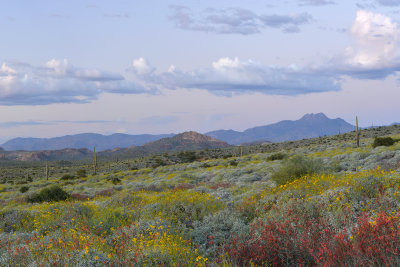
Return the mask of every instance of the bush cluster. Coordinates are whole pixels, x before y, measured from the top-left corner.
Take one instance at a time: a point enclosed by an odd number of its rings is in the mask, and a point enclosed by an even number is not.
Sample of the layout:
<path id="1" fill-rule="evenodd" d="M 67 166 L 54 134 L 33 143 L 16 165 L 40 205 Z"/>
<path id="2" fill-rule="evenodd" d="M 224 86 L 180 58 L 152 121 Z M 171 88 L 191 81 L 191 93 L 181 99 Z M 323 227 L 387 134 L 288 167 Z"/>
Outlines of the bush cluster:
<path id="1" fill-rule="evenodd" d="M 373 146 L 374 148 L 380 146 L 390 146 L 394 144 L 397 141 L 390 137 L 377 137 L 374 139 Z"/>
<path id="2" fill-rule="evenodd" d="M 321 160 L 304 157 L 304 156 L 297 155 L 289 159 L 280 167 L 281 168 L 272 175 L 272 179 L 279 185 L 283 185 L 296 179 L 308 174 L 320 173 L 323 169 L 323 164 Z"/>
<path id="3" fill-rule="evenodd" d="M 64 181 L 68 180 L 72 180 L 76 178 L 74 175 L 66 174 L 64 175 L 60 178 L 60 179 Z"/>
<path id="4" fill-rule="evenodd" d="M 33 203 L 38 202 L 36 203 L 47 202 L 53 202 L 62 201 L 68 199 L 70 195 L 60 187 L 55 185 L 53 186 L 42 189 L 40 192 L 36 192 L 26 198 L 27 201 Z"/>
<path id="5" fill-rule="evenodd" d="M 20 192 L 23 193 L 27 192 L 29 189 L 29 187 L 27 186 L 21 186 L 20 188 Z"/>
<path id="6" fill-rule="evenodd" d="M 271 155 L 266 159 L 269 161 L 281 160 L 285 158 L 286 156 L 285 154 L 281 153 L 275 153 Z"/>

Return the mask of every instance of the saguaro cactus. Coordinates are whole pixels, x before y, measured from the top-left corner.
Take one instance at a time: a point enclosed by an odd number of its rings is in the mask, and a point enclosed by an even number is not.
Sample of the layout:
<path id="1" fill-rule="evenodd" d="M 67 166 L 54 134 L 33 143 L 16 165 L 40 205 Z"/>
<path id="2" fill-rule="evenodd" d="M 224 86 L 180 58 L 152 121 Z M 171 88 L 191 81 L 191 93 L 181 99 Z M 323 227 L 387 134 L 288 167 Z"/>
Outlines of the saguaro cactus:
<path id="1" fill-rule="evenodd" d="M 356 141 L 357 147 L 359 147 L 359 143 L 360 131 L 358 127 L 358 118 L 356 115 Z"/>
<path id="2" fill-rule="evenodd" d="M 97 158 L 95 148 L 94 146 L 93 162 L 94 175 L 96 175 L 97 171 Z"/>
<path id="3" fill-rule="evenodd" d="M 46 161 L 46 166 L 45 170 L 46 180 L 48 180 L 49 176 L 49 170 L 48 161 Z"/>

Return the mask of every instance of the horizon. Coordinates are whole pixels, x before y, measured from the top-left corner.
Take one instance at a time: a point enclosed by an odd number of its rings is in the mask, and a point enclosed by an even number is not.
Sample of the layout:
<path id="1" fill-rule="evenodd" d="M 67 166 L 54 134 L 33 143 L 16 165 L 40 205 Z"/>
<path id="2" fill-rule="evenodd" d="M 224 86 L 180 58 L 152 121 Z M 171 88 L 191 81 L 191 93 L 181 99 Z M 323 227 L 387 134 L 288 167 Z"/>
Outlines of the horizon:
<path id="1" fill-rule="evenodd" d="M 328 118 L 341 118 L 354 126 L 357 115 L 360 127 L 381 126 L 398 122 L 399 107 L 400 31 L 400 1 L 366 0 L 340 2 L 323 0 L 255 1 L 244 3 L 240 1 L 167 1 L 135 2 L 123 0 L 113 1 L 30 1 L 7 2 L 0 11 L 0 27 L 5 41 L 0 43 L 0 111 L 4 115 L 0 119 L 0 144 L 17 137 L 46 138 L 84 133 L 96 133 L 107 135 L 115 133 L 138 134 L 160 134 L 193 131 L 203 133 L 223 129 L 239 131 L 284 120 L 297 120 L 305 114 L 323 112 Z"/>
<path id="2" fill-rule="evenodd" d="M 29 139 L 30 138 L 47 139 L 58 138 L 68 136 L 72 136 L 88 134 L 96 134 L 104 136 L 110 136 L 118 134 L 127 135 L 176 135 L 189 132 L 194 132 L 206 135 L 209 133 L 217 131 L 230 131 L 243 132 L 249 129 L 266 126 L 268 126 L 285 121 L 298 121 L 302 119 L 306 116 L 309 115 L 317 115 L 321 114 L 328 118 L 330 120 L 341 119 L 343 120 L 342 118 L 330 118 L 323 113 L 324 112 L 321 112 L 317 113 L 310 113 L 304 114 L 299 118 L 296 120 L 283 120 L 269 124 L 265 125 L 258 125 L 245 129 L 241 131 L 237 131 L 232 129 L 216 129 L 206 132 L 199 132 L 191 130 L 187 130 L 182 132 L 175 132 L 155 134 L 151 133 L 139 133 L 137 134 L 119 133 L 104 134 L 92 132 L 85 132 L 73 134 L 69 134 L 60 136 L 54 136 L 41 138 L 39 137 L 16 137 L 1 142 L 1 138 L 0 141 L 0 146 L 14 139 L 21 138 L 25 138 Z M 390 126 L 396 124 L 396 122 L 386 125 L 374 125 L 367 127 L 358 127 L 361 129 L 367 129 L 373 127 L 375 128 L 385 126 Z M 355 127 L 356 126 L 344 120 L 346 122 Z"/>

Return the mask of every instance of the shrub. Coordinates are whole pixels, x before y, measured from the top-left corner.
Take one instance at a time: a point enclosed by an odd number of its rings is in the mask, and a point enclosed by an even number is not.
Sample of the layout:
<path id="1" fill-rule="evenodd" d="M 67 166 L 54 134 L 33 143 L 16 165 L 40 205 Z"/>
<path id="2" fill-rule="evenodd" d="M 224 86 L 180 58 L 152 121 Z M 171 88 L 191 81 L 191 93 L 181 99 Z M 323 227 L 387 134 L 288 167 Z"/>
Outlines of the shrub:
<path id="1" fill-rule="evenodd" d="M 307 157 L 297 155 L 283 163 L 280 169 L 272 175 L 272 179 L 279 185 L 283 185 L 296 179 L 307 174 L 319 173 L 323 168 L 322 161 L 317 159 L 305 158 Z"/>
<path id="2" fill-rule="evenodd" d="M 29 189 L 29 187 L 27 186 L 24 186 L 20 187 L 20 192 L 23 193 L 27 192 Z"/>
<path id="3" fill-rule="evenodd" d="M 27 201 L 32 203 L 39 202 L 43 202 L 62 201 L 67 199 L 70 195 L 61 188 L 62 187 L 56 186 L 52 186 L 43 189 L 39 192 L 35 192 L 35 193 L 27 197 Z"/>
<path id="4" fill-rule="evenodd" d="M 7 210 L 0 212 L 0 228 L 3 232 L 8 233 L 18 231 L 20 231 L 24 229 L 28 229 L 32 226 L 33 222 L 33 217 L 30 213 L 29 211 L 18 210 L 14 209 L 9 209 L 11 210 Z"/>
<path id="5" fill-rule="evenodd" d="M 85 169 L 79 169 L 76 173 L 77 176 L 83 178 L 87 176 L 87 173 Z"/>
<path id="6" fill-rule="evenodd" d="M 186 152 L 181 152 L 177 155 L 181 162 L 184 163 L 190 163 L 196 160 L 197 158 L 196 153 L 193 151 L 184 151 Z"/>
<path id="7" fill-rule="evenodd" d="M 275 153 L 271 155 L 266 159 L 269 161 L 281 160 L 285 158 L 286 156 L 285 154 L 281 153 Z"/>
<path id="8" fill-rule="evenodd" d="M 256 221 L 250 225 L 250 237 L 244 238 L 239 235 L 232 238 L 229 244 L 225 247 L 226 251 L 236 262 L 239 266 L 311 266 L 316 265 L 316 253 L 321 245 L 326 244 L 333 239 L 335 234 L 321 217 L 320 220 L 310 220 L 301 222 L 296 218 L 287 217 L 283 222 L 269 221 Z"/>
<path id="9" fill-rule="evenodd" d="M 395 140 L 393 138 L 389 137 L 377 137 L 374 139 L 373 146 L 374 148 L 380 146 L 390 146 L 394 144 L 395 142 Z"/>
<path id="10" fill-rule="evenodd" d="M 68 174 L 66 174 L 62 176 L 61 179 L 62 180 L 72 180 L 76 178 L 75 176 Z"/>
<path id="11" fill-rule="evenodd" d="M 234 235 L 242 234 L 246 235 L 248 232 L 248 226 L 230 210 L 226 209 L 217 213 L 211 214 L 205 217 L 202 221 L 198 221 L 194 223 L 193 231 L 190 231 L 190 235 L 192 242 L 198 246 L 200 251 L 208 257 L 213 259 L 218 257 L 221 252 L 221 248 L 229 243 L 230 239 Z"/>
<path id="12" fill-rule="evenodd" d="M 112 176 L 113 177 L 109 177 L 108 180 L 115 185 L 116 184 L 120 183 L 121 181 L 118 177 Z"/>
<path id="13" fill-rule="evenodd" d="M 235 167 L 236 165 L 237 167 L 238 163 L 236 160 L 231 160 L 229 163 L 230 165 Z"/>

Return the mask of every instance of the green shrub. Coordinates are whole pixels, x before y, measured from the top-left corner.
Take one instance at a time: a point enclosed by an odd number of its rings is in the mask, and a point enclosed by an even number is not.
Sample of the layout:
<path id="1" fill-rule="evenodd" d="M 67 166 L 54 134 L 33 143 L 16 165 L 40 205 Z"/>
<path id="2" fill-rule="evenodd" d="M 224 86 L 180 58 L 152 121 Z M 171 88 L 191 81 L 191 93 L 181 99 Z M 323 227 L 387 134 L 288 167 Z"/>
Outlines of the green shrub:
<path id="1" fill-rule="evenodd" d="M 201 252 L 211 259 L 217 258 L 220 252 L 221 247 L 223 247 L 229 242 L 231 237 L 235 234 L 237 235 L 242 234 L 247 234 L 249 229 L 245 222 L 238 218 L 239 215 L 230 210 L 226 209 L 225 210 L 205 216 L 203 220 L 194 222 L 193 231 L 190 231 L 190 236 L 193 243 L 198 247 Z"/>
<path id="2" fill-rule="evenodd" d="M 26 198 L 27 201 L 32 203 L 39 202 L 50 202 L 54 201 L 54 202 L 58 201 L 62 201 L 68 199 L 70 195 L 61 188 L 61 187 L 55 185 L 53 186 L 42 189 L 40 192 L 36 192 Z"/>
<path id="3" fill-rule="evenodd" d="M 121 181 L 118 177 L 112 176 L 113 177 L 109 177 L 108 180 L 114 184 L 114 185 L 120 183 Z"/>
<path id="4" fill-rule="evenodd" d="M 286 156 L 285 154 L 281 153 L 275 153 L 271 155 L 267 158 L 268 161 L 281 160 L 285 158 Z"/>
<path id="5" fill-rule="evenodd" d="M 237 166 L 238 164 L 239 163 L 235 160 L 232 160 L 228 163 L 232 166 Z"/>
<path id="6" fill-rule="evenodd" d="M 396 140 L 392 139 L 394 138 L 388 137 L 377 137 L 374 139 L 373 146 L 374 148 L 380 146 L 390 146 L 394 144 Z"/>
<path id="7" fill-rule="evenodd" d="M 278 171 L 277 171 L 272 175 L 272 179 L 279 185 L 283 185 L 296 179 L 307 174 L 319 173 L 323 169 L 323 165 L 321 160 L 308 158 L 306 157 L 298 155 L 285 161 Z"/>
<path id="8" fill-rule="evenodd" d="M 87 173 L 85 169 L 81 169 L 77 171 L 76 174 L 77 176 L 82 178 L 87 177 Z"/>
<path id="9" fill-rule="evenodd" d="M 182 163 L 190 163 L 198 159 L 195 152 L 193 151 L 184 151 L 186 152 L 182 152 L 178 153 L 178 157 Z"/>
<path id="10" fill-rule="evenodd" d="M 62 180 L 72 180 L 76 178 L 75 176 L 68 174 L 66 174 L 62 176 L 61 179 Z"/>
<path id="11" fill-rule="evenodd" d="M 27 186 L 24 186 L 20 187 L 20 192 L 23 193 L 27 192 L 29 189 L 29 187 Z"/>

